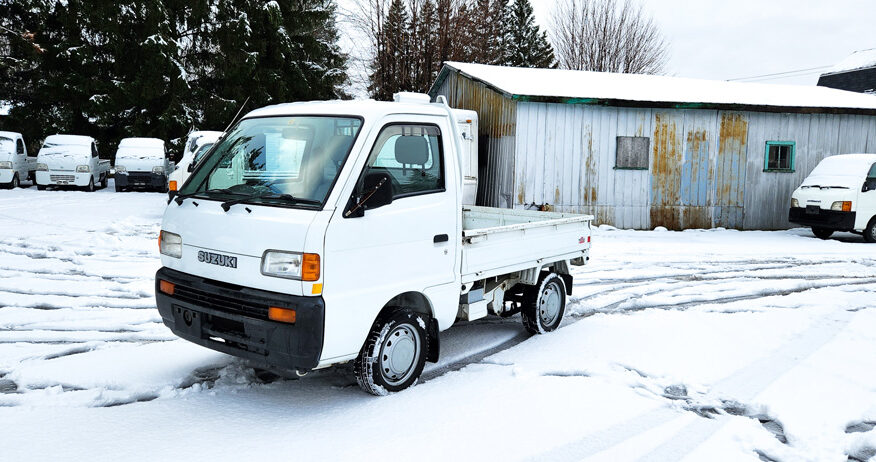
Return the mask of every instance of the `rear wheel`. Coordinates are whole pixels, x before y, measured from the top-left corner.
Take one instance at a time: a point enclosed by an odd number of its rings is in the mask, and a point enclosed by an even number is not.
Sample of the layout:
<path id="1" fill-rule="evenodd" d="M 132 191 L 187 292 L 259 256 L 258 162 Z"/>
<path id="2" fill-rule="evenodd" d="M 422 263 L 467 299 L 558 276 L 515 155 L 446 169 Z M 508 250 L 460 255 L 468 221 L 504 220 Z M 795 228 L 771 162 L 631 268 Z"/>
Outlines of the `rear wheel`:
<path id="1" fill-rule="evenodd" d="M 864 230 L 863 235 L 865 241 L 869 243 L 876 243 L 876 216 L 870 220 L 867 226 Z"/>
<path id="2" fill-rule="evenodd" d="M 365 391 L 371 394 L 380 396 L 403 390 L 415 384 L 423 370 L 429 346 L 427 333 L 425 329 L 426 323 L 424 316 L 407 309 L 400 308 L 380 317 L 375 322 L 354 364 L 354 371 L 358 385 Z"/>
<path id="3" fill-rule="evenodd" d="M 122 192 L 123 190 L 123 188 L 121 186 L 117 185 L 115 185 L 115 191 L 118 192 Z"/>
<path id="4" fill-rule="evenodd" d="M 829 238 L 834 232 L 834 230 L 825 228 L 816 227 L 812 227 L 812 232 L 817 238 L 825 240 Z"/>
<path id="5" fill-rule="evenodd" d="M 536 286 L 527 286 L 524 292 L 524 300 L 521 312 L 523 324 L 527 331 L 533 334 L 547 333 L 558 328 L 565 313 L 566 295 L 566 286 L 562 277 L 556 273 L 546 273 Z"/>

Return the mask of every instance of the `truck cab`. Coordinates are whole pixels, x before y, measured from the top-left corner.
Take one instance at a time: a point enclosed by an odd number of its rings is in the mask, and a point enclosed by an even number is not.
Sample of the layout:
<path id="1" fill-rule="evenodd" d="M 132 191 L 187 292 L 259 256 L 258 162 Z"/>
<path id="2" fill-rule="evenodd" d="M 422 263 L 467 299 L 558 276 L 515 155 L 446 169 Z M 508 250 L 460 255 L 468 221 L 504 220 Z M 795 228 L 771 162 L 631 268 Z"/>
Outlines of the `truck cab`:
<path id="1" fill-rule="evenodd" d="M 173 169 L 173 163 L 167 157 L 164 141 L 156 138 L 126 138 L 121 140 L 116 154 L 115 165 L 115 188 L 117 192 L 133 189 L 151 190 L 166 193 L 168 181 L 167 176 Z"/>
<path id="2" fill-rule="evenodd" d="M 214 131 L 193 131 L 188 135 L 182 156 L 173 169 L 168 178 L 170 194 L 174 195 L 179 188 L 185 183 L 197 163 L 202 159 L 204 154 L 220 139 L 224 132 Z"/>
<path id="3" fill-rule="evenodd" d="M 462 128 L 473 125 L 476 114 L 456 112 L 445 104 L 431 103 L 427 95 L 405 94 L 393 102 L 358 101 L 294 103 L 260 108 L 244 116 L 199 164 L 164 212 L 159 244 L 163 266 L 156 275 L 156 300 L 163 321 L 176 335 L 209 348 L 245 358 L 262 367 L 300 372 L 351 362 L 361 389 L 380 396 L 415 384 L 426 361 L 438 361 L 439 333 L 460 320 L 520 313 L 524 328 L 533 333 L 549 332 L 559 327 L 572 286 L 571 266 L 589 260 L 590 216 L 487 208 L 466 204 L 464 183 L 474 170 L 465 164 L 477 159 L 476 142 L 469 158 L 464 156 Z"/>
<path id="4" fill-rule="evenodd" d="M 96 142 L 91 136 L 67 135 L 49 135 L 45 140 L 37 156 L 36 181 L 38 189 L 43 190 L 49 187 L 77 187 L 90 192 L 94 191 L 97 183 L 106 188 L 108 180 L 110 161 L 100 159 Z"/>
<path id="5" fill-rule="evenodd" d="M 31 181 L 36 167 L 36 159 L 29 156 L 23 137 L 20 133 L 0 131 L 0 187 L 11 189 L 19 187 L 22 181 Z"/>
<path id="6" fill-rule="evenodd" d="M 797 189 L 792 193 L 789 222 L 812 228 L 813 234 L 822 239 L 828 239 L 835 231 L 842 231 L 862 234 L 866 242 L 876 242 L 876 154 L 848 154 L 827 157 L 823 159 Z"/>

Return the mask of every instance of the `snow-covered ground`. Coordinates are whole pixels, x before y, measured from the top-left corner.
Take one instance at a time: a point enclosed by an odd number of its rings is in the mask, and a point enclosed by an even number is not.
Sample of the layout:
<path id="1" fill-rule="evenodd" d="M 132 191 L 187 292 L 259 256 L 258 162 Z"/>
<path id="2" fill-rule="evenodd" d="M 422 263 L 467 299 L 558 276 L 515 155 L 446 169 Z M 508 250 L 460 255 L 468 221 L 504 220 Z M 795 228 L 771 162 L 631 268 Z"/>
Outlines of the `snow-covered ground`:
<path id="1" fill-rule="evenodd" d="M 876 440 L 876 247 L 848 233 L 829 241 L 816 240 L 806 229 L 783 232 L 694 231 L 678 232 L 595 231 L 591 264 L 578 270 L 564 327 L 555 333 L 526 339 L 517 319 L 487 319 L 454 327 L 442 335 L 442 362 L 429 368 L 423 384 L 383 399 L 363 394 L 342 371 L 320 371 L 294 381 L 252 369 L 240 360 L 176 339 L 161 323 L 153 302 L 153 276 L 159 265 L 156 240 L 165 199 L 158 193 L 114 193 L 112 187 L 96 193 L 24 190 L 0 191 L 0 460 L 253 460 L 388 460 L 736 460 L 817 461 L 874 460 Z"/>

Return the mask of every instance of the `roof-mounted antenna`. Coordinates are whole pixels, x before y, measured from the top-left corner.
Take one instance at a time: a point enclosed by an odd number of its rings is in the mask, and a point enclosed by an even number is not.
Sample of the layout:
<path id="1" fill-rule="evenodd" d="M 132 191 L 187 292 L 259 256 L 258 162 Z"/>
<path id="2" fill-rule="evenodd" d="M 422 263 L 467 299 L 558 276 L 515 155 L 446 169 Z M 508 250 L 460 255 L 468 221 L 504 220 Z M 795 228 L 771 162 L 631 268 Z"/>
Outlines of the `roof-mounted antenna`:
<path id="1" fill-rule="evenodd" d="M 238 119 L 242 111 L 248 102 L 250 98 L 248 96 L 237 112 L 235 116 L 228 125 L 223 131 L 223 133 L 227 133 L 227 132 L 230 128 Z"/>

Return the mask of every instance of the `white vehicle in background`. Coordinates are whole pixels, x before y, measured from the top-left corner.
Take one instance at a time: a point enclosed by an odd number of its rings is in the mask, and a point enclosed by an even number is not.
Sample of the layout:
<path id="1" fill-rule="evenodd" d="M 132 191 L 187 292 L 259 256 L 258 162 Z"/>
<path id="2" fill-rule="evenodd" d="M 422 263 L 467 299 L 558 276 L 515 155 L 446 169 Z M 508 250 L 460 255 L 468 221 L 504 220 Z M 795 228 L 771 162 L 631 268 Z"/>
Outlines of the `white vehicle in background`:
<path id="1" fill-rule="evenodd" d="M 115 188 L 117 192 L 133 189 L 155 190 L 162 193 L 167 192 L 168 174 L 173 171 L 174 164 L 167 158 L 164 141 L 156 138 L 124 138 L 119 144 L 115 160 Z"/>
<path id="2" fill-rule="evenodd" d="M 95 191 L 95 185 L 100 184 L 104 189 L 107 185 L 111 161 L 100 159 L 95 140 L 91 136 L 69 135 L 51 135 L 46 138 L 37 156 L 36 181 L 39 190 L 43 190 L 49 187 L 62 187 L 73 186 L 81 188 L 87 191 Z"/>
<path id="3" fill-rule="evenodd" d="M 169 176 L 169 189 L 172 193 L 178 190 L 185 182 L 202 156 L 223 135 L 223 132 L 215 131 L 194 131 L 189 134 L 184 149 L 183 156 L 176 165 L 175 169 Z"/>
<path id="4" fill-rule="evenodd" d="M 476 112 L 454 110 L 421 94 L 399 94 L 396 102 L 353 101 L 295 103 L 260 108 L 244 116 L 199 164 L 165 211 L 159 241 L 163 267 L 156 273 L 156 300 L 163 322 L 180 337 L 209 348 L 248 359 L 259 366 L 304 372 L 350 361 L 361 389 L 379 395 L 401 390 L 416 383 L 426 361 L 436 362 L 439 354 L 439 333 L 459 321 L 521 313 L 525 329 L 532 333 L 546 333 L 559 327 L 572 286 L 571 265 L 584 265 L 589 258 L 591 216 L 478 207 L 465 194 L 477 180 Z"/>
<path id="5" fill-rule="evenodd" d="M 36 158 L 29 157 L 23 137 L 20 133 L 0 131 L 0 187 L 5 187 L 10 189 L 19 187 L 22 181 L 32 181 L 33 175 L 36 168 Z"/>
<path id="6" fill-rule="evenodd" d="M 848 154 L 832 156 L 823 159 L 797 189 L 792 195 L 788 221 L 811 228 L 816 237 L 827 240 L 836 230 L 862 234 L 866 242 L 876 242 L 876 154 Z"/>

